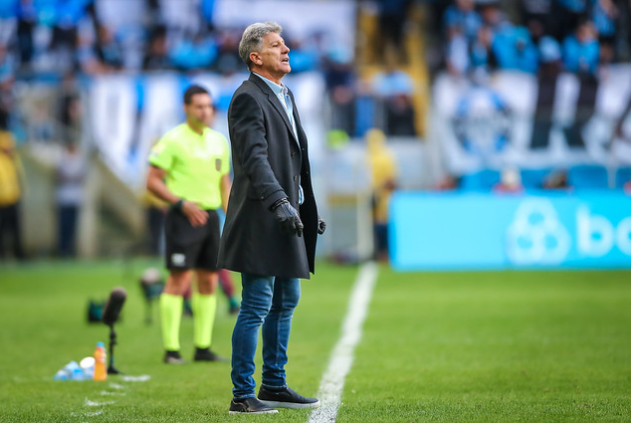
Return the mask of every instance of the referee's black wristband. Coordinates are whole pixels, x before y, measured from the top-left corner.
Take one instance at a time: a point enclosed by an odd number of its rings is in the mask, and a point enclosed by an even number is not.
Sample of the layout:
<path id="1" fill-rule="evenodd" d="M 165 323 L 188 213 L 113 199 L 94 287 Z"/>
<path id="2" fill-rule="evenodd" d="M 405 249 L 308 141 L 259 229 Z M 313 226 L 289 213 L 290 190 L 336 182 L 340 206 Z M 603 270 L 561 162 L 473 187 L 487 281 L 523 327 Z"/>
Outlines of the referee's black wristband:
<path id="1" fill-rule="evenodd" d="M 183 201 L 184 200 L 180 199 L 175 203 L 173 204 L 173 208 L 177 210 L 181 210 L 183 205 Z"/>

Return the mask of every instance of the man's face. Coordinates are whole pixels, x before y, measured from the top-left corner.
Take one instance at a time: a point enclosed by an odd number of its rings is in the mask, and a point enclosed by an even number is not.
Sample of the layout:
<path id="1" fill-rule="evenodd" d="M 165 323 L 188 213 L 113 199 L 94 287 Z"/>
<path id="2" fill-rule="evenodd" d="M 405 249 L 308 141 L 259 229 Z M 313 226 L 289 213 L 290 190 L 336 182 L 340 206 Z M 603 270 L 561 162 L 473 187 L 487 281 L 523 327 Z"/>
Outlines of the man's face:
<path id="1" fill-rule="evenodd" d="M 288 54 L 290 50 L 286 45 L 282 37 L 277 33 L 269 33 L 263 37 L 261 52 L 254 53 L 255 57 L 253 61 L 256 65 L 261 67 L 272 76 L 281 77 L 287 74 L 291 71 Z"/>
<path id="2" fill-rule="evenodd" d="M 191 100 L 191 104 L 185 104 L 185 111 L 188 120 L 200 125 L 210 126 L 214 112 L 214 111 L 209 94 L 200 93 L 192 96 Z"/>

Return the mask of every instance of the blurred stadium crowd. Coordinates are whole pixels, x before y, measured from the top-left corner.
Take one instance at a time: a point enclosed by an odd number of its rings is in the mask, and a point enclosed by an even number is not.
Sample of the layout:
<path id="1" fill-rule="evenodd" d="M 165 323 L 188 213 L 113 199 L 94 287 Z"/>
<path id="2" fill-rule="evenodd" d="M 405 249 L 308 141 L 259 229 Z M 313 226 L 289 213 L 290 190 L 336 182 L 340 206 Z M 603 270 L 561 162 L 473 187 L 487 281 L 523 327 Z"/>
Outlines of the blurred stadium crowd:
<path id="1" fill-rule="evenodd" d="M 239 68 L 238 43 L 243 29 L 216 25 L 213 20 L 214 0 L 5 0 L 0 7 L 0 21 L 2 25 L 0 40 L 3 50 L 3 75 L 17 71 L 21 74 L 36 73 L 64 73 L 72 71 L 94 74 L 116 71 L 191 70 L 212 70 L 220 72 L 233 72 Z M 294 72 L 316 69 L 320 62 L 322 34 L 315 33 L 307 40 L 287 39 L 293 52 Z"/>
<path id="2" fill-rule="evenodd" d="M 481 70 L 487 71 L 500 69 L 536 73 L 542 64 L 560 61 L 564 70 L 584 74 L 594 74 L 599 66 L 629 58 L 629 46 L 631 34 L 628 30 L 631 18 L 629 14 L 630 5 L 628 1 L 604 0 L 522 0 L 506 7 L 499 2 L 489 1 L 458 0 L 449 5 L 445 2 L 435 2 L 435 13 L 440 16 L 441 28 L 434 28 L 435 34 L 444 40 L 444 63 L 450 73 L 459 74 Z M 434 66 L 440 66 L 440 62 L 434 61 Z"/>
<path id="3" fill-rule="evenodd" d="M 631 159 L 616 162 L 612 171 L 606 159 L 592 153 L 590 143 L 593 138 L 609 152 L 612 148 L 611 138 L 631 140 L 631 127 L 624 123 L 631 109 L 623 79 L 631 75 L 624 65 L 631 57 L 631 2 L 627 0 L 340 0 L 251 0 L 252 6 L 323 8 L 343 2 L 354 16 L 328 20 L 349 30 L 352 42 L 343 42 L 325 25 L 313 25 L 314 30 L 298 33 L 280 19 L 291 56 L 292 75 L 316 77 L 292 80 L 305 93 L 297 95 L 305 114 L 316 166 L 320 166 L 325 195 L 346 194 L 345 187 L 369 190 L 377 249 L 386 256 L 387 201 L 394 189 L 454 189 L 499 192 L 541 188 L 621 187 L 629 180 Z M 18 180 L 37 174 L 35 162 L 47 163 L 54 176 L 37 194 L 52 195 L 56 212 L 54 246 L 48 241 L 29 241 L 30 251 L 67 256 L 76 254 L 77 222 L 91 199 L 89 176 L 95 167 L 96 144 L 94 83 L 115 76 L 131 78 L 170 74 L 189 82 L 198 76 L 211 75 L 220 87 L 217 122 L 223 120 L 233 85 L 246 71 L 237 53 L 244 24 L 217 19 L 218 4 L 228 8 L 231 0 L 1 0 L 0 7 L 0 159 L 0 254 L 4 235 L 19 225 L 19 216 L 29 216 L 43 204 L 31 199 L 18 210 L 22 193 Z M 153 228 L 152 252 L 156 251 L 161 205 L 145 199 L 140 204 L 150 210 L 148 227 Z M 138 152 L 144 112 L 139 104 L 137 115 L 125 118 L 133 124 L 128 148 Z M 601 111 L 598 92 L 615 92 L 616 81 L 623 81 L 616 110 Z M 591 136 L 586 131 L 589 122 L 601 120 L 614 132 Z M 558 120 L 566 97 L 577 98 L 567 120 Z M 143 85 L 137 102 L 147 109 L 149 85 Z M 123 212 L 114 217 L 101 213 L 98 221 L 129 220 Z M 297 18 L 302 26 L 317 18 L 304 12 Z M 353 185 L 358 162 L 366 181 Z M 30 164 L 23 171 L 16 150 L 26 155 Z M 16 241 L 15 257 L 25 255 Z M 114 199 L 108 201 L 113 210 L 120 202 Z M 556 147 L 561 142 L 570 152 Z M 577 149 L 586 154 L 571 156 Z M 33 240 L 42 234 L 28 234 Z M 350 238 L 341 231 L 339 238 Z"/>

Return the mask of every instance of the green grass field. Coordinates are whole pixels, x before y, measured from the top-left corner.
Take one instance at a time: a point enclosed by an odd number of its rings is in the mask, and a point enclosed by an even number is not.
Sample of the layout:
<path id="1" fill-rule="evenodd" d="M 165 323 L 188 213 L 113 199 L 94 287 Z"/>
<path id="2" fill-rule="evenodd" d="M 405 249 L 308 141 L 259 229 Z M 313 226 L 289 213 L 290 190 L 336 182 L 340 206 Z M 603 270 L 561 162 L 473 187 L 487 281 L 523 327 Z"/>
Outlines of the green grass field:
<path id="1" fill-rule="evenodd" d="M 355 362 L 347 379 L 338 416 L 339 422 L 503 421 L 631 421 L 631 272 L 567 272 L 395 273 L 381 266 L 362 340 L 355 351 Z M 119 422 L 126 421 L 169 422 L 235 421 L 239 420 L 307 422 L 309 411 L 282 410 L 278 416 L 229 416 L 227 411 L 231 395 L 229 363 L 192 363 L 181 366 L 162 365 L 162 346 L 156 309 L 153 326 L 144 324 L 145 309 L 137 279 L 144 268 L 160 262 L 137 261 L 126 264 L 110 262 L 82 263 L 35 263 L 0 267 L 0 358 L 0 422 Z M 319 264 L 317 276 L 303 284 L 303 296 L 295 317 L 290 345 L 289 384 L 304 395 L 315 395 L 340 331 L 357 268 Z M 105 298 L 114 286 L 123 286 L 129 291 L 122 322 L 118 326 L 117 366 L 128 375 L 150 375 L 148 382 L 125 381 L 116 375 L 105 382 L 52 381 L 54 373 L 69 361 L 91 355 L 96 341 L 107 341 L 108 330 L 104 325 L 87 325 L 85 315 L 88 298 Z M 228 315 L 226 301 L 220 301 L 213 346 L 219 354 L 229 355 L 231 333 L 235 318 Z M 184 318 L 181 336 L 184 357 L 192 357 L 192 319 Z"/>

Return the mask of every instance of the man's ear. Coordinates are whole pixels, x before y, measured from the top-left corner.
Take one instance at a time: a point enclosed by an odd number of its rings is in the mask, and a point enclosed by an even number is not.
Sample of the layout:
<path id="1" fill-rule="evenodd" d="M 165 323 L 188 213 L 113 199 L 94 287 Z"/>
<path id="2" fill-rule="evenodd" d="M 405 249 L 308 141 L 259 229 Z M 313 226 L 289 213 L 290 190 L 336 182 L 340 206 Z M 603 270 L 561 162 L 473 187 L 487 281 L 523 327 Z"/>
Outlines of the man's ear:
<path id="1" fill-rule="evenodd" d="M 263 63 L 259 53 L 257 52 L 251 52 L 250 55 L 250 60 L 255 64 L 259 66 L 263 65 L 261 64 Z"/>

